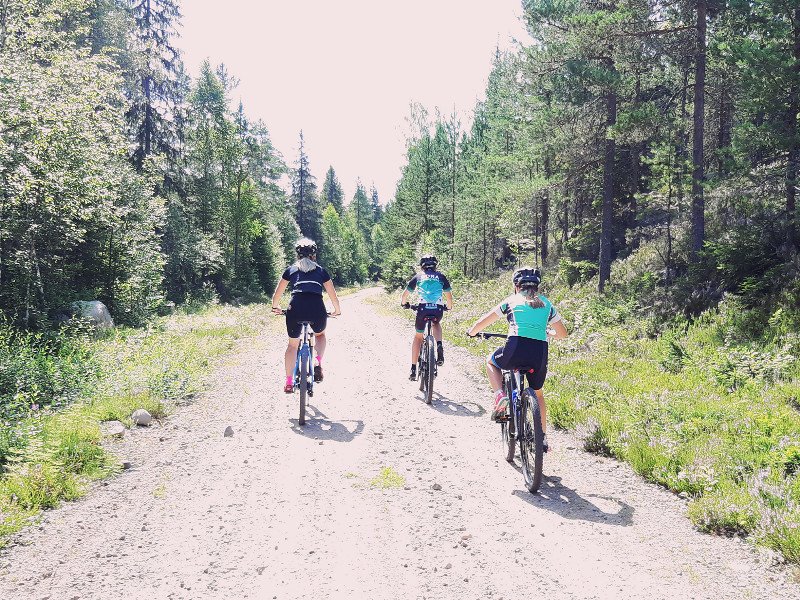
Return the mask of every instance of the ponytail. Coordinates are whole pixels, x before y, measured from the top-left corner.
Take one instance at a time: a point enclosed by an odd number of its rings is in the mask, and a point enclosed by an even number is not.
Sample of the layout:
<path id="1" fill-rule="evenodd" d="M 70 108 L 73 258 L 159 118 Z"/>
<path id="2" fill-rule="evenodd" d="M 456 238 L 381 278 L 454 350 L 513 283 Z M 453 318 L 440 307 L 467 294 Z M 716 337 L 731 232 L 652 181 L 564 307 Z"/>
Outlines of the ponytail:
<path id="1" fill-rule="evenodd" d="M 538 284 L 534 283 L 526 283 L 521 286 L 519 293 L 526 299 L 526 303 L 532 308 L 541 308 L 546 306 L 539 296 L 538 288 Z"/>

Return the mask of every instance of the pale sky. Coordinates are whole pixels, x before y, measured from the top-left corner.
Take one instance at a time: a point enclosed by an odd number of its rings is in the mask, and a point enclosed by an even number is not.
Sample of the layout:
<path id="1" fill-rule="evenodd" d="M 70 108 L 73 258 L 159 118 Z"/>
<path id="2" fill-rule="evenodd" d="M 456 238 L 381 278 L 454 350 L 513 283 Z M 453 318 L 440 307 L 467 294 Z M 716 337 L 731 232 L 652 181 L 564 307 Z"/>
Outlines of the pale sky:
<path id="1" fill-rule="evenodd" d="M 299 143 L 299 130 L 303 130 L 312 173 L 321 187 L 328 166 L 332 164 L 344 189 L 346 202 L 352 198 L 358 176 L 368 190 L 374 181 L 383 204 L 392 198 L 404 163 L 406 120 L 412 100 L 449 115 L 455 107 L 463 115 L 462 122 L 466 128 L 476 100 L 483 98 L 495 47 L 507 48 L 527 35 L 520 21 L 521 0 L 224 0 L 184 0 L 180 45 L 189 72 L 195 75 L 201 62 L 209 57 L 213 65 L 224 62 L 230 73 L 241 80 L 233 101 L 243 100 L 248 116 L 265 120 L 273 143 L 292 167 L 296 165 Z"/>

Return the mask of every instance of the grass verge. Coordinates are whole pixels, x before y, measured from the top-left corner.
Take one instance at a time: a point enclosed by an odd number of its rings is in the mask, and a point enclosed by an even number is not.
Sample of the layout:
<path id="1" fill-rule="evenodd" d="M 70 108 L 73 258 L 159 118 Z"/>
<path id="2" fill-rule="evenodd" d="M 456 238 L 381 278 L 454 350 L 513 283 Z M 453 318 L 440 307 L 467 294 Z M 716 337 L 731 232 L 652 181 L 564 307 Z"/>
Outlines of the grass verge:
<path id="1" fill-rule="evenodd" d="M 768 310 L 744 307 L 736 297 L 728 297 L 716 308 L 691 321 L 679 319 L 666 330 L 657 326 L 635 299 L 621 294 L 600 297 L 588 287 L 558 287 L 548 294 L 566 320 L 572 336 L 551 346 L 547 395 L 551 424 L 580 434 L 586 450 L 626 461 L 642 476 L 688 498 L 688 517 L 703 531 L 748 535 L 756 542 L 780 552 L 787 561 L 800 564 L 800 360 L 799 311 L 789 303 Z M 507 295 L 511 287 L 509 273 L 492 281 L 456 283 L 454 290 L 455 306 L 443 319 L 445 339 L 484 357 L 497 343 L 467 339 L 464 332 L 477 318 Z M 386 311 L 411 317 L 411 312 L 401 310 L 393 292 L 375 300 Z"/>
<path id="2" fill-rule="evenodd" d="M 93 339 L 85 332 L 77 331 L 49 340 L 0 328 L 0 356 L 23 356 L 16 363 L 5 362 L 0 372 L 3 393 L 0 397 L 0 546 L 7 542 L 10 535 L 35 519 L 40 510 L 55 507 L 61 500 L 72 500 L 83 495 L 89 482 L 109 475 L 118 469 L 118 461 L 102 447 L 100 425 L 102 421 L 117 420 L 129 426 L 132 412 L 143 407 L 156 419 L 162 418 L 199 392 L 217 359 L 231 350 L 237 340 L 276 324 L 265 305 L 252 305 L 247 307 L 213 306 L 191 314 L 177 314 L 157 321 L 146 329 L 117 329 L 100 339 Z M 35 373 L 24 380 L 16 374 Z"/>

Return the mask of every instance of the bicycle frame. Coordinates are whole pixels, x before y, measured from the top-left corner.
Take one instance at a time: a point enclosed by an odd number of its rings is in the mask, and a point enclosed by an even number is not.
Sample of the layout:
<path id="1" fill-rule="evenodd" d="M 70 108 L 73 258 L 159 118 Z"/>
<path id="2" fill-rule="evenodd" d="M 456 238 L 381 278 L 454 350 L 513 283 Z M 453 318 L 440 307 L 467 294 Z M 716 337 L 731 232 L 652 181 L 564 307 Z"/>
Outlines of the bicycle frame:
<path id="1" fill-rule="evenodd" d="M 301 322 L 302 327 L 301 338 L 301 342 L 298 347 L 293 378 L 296 390 L 299 385 L 300 374 L 301 368 L 301 360 L 306 359 L 309 366 L 309 373 L 312 366 L 313 356 L 313 336 L 310 332 L 310 322 Z M 308 383 L 308 390 L 309 396 L 313 395 L 313 377 L 310 377 Z"/>
<path id="2" fill-rule="evenodd" d="M 514 462 L 515 447 L 518 440 L 523 474 L 527 488 L 532 494 L 537 491 L 541 482 L 543 457 L 543 424 L 537 395 L 533 389 L 525 386 L 527 374 L 535 371 L 527 369 L 515 369 L 511 370 L 501 369 L 504 388 L 509 401 L 509 419 L 499 419 L 501 426 L 501 438 L 506 462 Z M 486 339 L 493 337 L 507 338 L 506 334 L 480 333 L 477 335 Z"/>
<path id="3" fill-rule="evenodd" d="M 436 362 L 434 357 L 435 347 L 435 342 L 432 332 L 433 319 L 425 319 L 425 327 L 423 335 L 423 340 L 417 361 L 418 367 L 418 376 L 420 380 L 420 390 L 423 394 L 426 404 L 431 404 L 433 395 L 433 382 L 438 373 Z M 424 307 L 425 304 L 410 304 L 405 307 L 417 311 Z M 442 308 L 446 311 L 446 306 Z"/>

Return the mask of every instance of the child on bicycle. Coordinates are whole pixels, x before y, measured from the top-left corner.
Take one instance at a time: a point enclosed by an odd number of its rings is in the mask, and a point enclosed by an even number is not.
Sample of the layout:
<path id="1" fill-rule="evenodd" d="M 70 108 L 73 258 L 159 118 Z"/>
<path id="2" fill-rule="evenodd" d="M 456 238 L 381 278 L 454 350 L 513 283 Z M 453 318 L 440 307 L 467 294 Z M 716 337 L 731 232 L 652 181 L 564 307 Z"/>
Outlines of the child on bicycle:
<path id="1" fill-rule="evenodd" d="M 534 371 L 529 377 L 540 407 L 543 430 L 546 434 L 546 409 L 542 387 L 547 373 L 548 353 L 548 340 L 561 339 L 568 335 L 560 316 L 551 302 L 538 292 L 542 277 L 538 268 L 524 267 L 516 270 L 513 275 L 515 294 L 510 296 L 478 320 L 467 333 L 471 338 L 504 315 L 508 321 L 508 336 L 505 346 L 498 349 L 487 358 L 487 372 L 494 395 L 494 407 L 490 419 L 495 422 L 505 417 L 510 402 L 503 390 L 501 369 L 508 370 L 524 367 Z M 547 439 L 545 434 L 544 446 L 547 451 Z"/>
<path id="2" fill-rule="evenodd" d="M 443 315 L 443 299 L 445 308 L 451 310 L 453 303 L 452 291 L 450 283 L 445 275 L 436 270 L 438 265 L 438 259 L 433 255 L 427 254 L 422 256 L 419 262 L 421 269 L 408 283 L 400 298 L 400 304 L 405 307 L 409 307 L 409 297 L 415 291 L 419 299 L 419 306 L 415 321 L 415 334 L 412 344 L 412 358 L 409 379 L 415 381 L 417 375 L 416 370 L 418 358 L 423 341 L 426 319 L 432 320 L 432 333 L 437 343 L 437 365 L 444 365 L 444 359 L 442 336 L 442 330 L 440 322 Z"/>
<path id="3" fill-rule="evenodd" d="M 285 355 L 285 378 L 284 392 L 293 393 L 293 375 L 296 356 L 302 328 L 301 321 L 311 321 L 311 327 L 315 336 L 316 363 L 313 368 L 314 382 L 323 381 L 322 361 L 326 345 L 326 329 L 328 313 L 323 300 L 323 290 L 327 293 L 335 309 L 331 316 L 339 316 L 341 312 L 338 298 L 330 276 L 324 268 L 316 263 L 317 245 L 313 240 L 302 238 L 296 242 L 297 262 L 285 270 L 272 297 L 272 310 L 277 314 L 284 314 L 279 305 L 280 300 L 287 287 L 291 284 L 291 300 L 285 314 L 288 343 Z"/>

